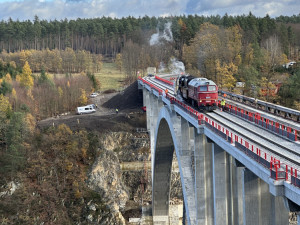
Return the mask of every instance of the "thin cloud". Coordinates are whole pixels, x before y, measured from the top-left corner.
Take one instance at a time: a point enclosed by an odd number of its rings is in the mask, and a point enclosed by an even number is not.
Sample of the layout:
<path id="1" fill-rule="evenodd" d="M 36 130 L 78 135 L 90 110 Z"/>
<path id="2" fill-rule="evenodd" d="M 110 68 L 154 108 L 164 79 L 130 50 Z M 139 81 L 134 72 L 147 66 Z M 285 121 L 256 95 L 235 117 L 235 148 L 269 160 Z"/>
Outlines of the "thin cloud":
<path id="1" fill-rule="evenodd" d="M 136 17 L 143 16 L 163 16 L 195 14 L 202 15 L 219 15 L 223 16 L 226 13 L 230 15 L 238 15 L 247 14 L 251 11 L 255 16 L 264 17 L 267 13 L 272 17 L 283 15 L 290 16 L 299 14 L 300 10 L 300 4 L 293 0 L 230 0 L 226 1 L 222 0 L 152 0 L 153 1 L 145 0 L 0 0 L 0 20 L 6 20 L 10 18 L 22 20 L 32 20 L 36 14 L 41 19 L 45 19 L 49 20 L 60 19 L 92 18 L 106 16 L 121 18 L 122 17 L 132 16 Z"/>

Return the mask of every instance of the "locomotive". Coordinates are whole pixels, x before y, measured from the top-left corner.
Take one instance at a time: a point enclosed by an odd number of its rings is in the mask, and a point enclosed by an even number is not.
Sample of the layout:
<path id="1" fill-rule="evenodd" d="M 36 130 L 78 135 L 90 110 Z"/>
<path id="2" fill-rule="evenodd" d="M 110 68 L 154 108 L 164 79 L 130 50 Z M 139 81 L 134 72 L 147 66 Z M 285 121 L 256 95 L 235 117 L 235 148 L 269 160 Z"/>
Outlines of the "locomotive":
<path id="1" fill-rule="evenodd" d="M 200 109 L 208 111 L 212 111 L 216 109 L 217 108 L 218 96 L 218 88 L 216 84 L 212 81 L 207 79 L 208 78 L 196 78 L 190 75 L 182 75 L 177 78 L 176 85 L 177 91 L 177 95 L 180 95 L 183 99 L 194 107 Z"/>

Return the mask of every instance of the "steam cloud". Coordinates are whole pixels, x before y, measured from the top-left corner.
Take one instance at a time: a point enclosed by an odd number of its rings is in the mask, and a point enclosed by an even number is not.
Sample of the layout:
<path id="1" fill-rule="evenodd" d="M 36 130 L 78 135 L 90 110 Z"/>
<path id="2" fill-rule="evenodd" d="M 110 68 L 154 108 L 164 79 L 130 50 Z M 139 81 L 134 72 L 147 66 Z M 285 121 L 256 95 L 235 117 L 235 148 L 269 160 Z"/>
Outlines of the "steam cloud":
<path id="1" fill-rule="evenodd" d="M 151 46 L 163 43 L 162 42 L 162 40 L 165 40 L 171 42 L 173 41 L 173 37 L 172 33 L 171 28 L 172 23 L 170 22 L 169 22 L 164 25 L 164 31 L 161 33 L 157 27 L 157 32 L 152 35 L 149 42 L 150 46 Z"/>
<path id="2" fill-rule="evenodd" d="M 184 63 L 180 61 L 175 58 L 171 58 L 167 69 L 166 66 L 163 62 L 160 62 L 160 64 L 158 70 L 159 73 L 163 73 L 168 71 L 173 74 L 180 74 L 185 72 L 185 68 Z"/>
<path id="3" fill-rule="evenodd" d="M 185 67 L 183 62 L 179 61 L 175 58 L 172 58 L 170 61 L 169 69 L 172 73 L 173 74 L 177 74 L 184 73 L 185 71 Z"/>

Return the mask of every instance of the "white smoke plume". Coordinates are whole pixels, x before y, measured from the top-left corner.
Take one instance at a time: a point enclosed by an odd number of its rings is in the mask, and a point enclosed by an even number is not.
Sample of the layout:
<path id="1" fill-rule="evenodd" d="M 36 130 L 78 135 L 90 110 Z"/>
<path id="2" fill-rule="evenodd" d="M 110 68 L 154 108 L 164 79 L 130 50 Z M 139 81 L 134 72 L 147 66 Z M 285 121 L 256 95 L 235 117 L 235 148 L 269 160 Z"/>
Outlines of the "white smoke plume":
<path id="1" fill-rule="evenodd" d="M 175 58 L 171 58 L 170 61 L 169 66 L 169 70 L 170 70 L 172 74 L 180 74 L 185 72 L 185 67 L 183 62 L 179 61 Z"/>
<path id="2" fill-rule="evenodd" d="M 150 46 L 151 46 L 163 43 L 162 42 L 162 40 L 165 40 L 171 42 L 173 41 L 173 37 L 172 33 L 171 28 L 172 23 L 170 22 L 169 22 L 164 25 L 164 29 L 161 33 L 157 27 L 157 32 L 152 35 L 149 42 Z"/>
<path id="3" fill-rule="evenodd" d="M 162 73 L 166 72 L 166 67 L 164 62 L 160 62 L 159 68 L 158 69 L 158 73 Z"/>
<path id="4" fill-rule="evenodd" d="M 158 69 L 158 73 L 162 73 L 169 72 L 173 74 L 180 74 L 185 72 L 185 68 L 184 63 L 180 61 L 175 58 L 171 58 L 168 64 L 168 66 L 167 68 L 164 62 L 160 62 L 159 68 Z"/>

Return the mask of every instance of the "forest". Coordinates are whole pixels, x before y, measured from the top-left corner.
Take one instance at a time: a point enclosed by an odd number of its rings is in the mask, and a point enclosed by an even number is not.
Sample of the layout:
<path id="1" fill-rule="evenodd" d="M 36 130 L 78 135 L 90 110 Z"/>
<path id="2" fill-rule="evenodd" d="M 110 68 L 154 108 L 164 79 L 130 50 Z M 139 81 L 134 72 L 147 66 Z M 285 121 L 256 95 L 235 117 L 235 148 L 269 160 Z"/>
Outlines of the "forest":
<path id="1" fill-rule="evenodd" d="M 31 218 L 36 218 L 35 223 L 56 224 L 69 224 L 80 223 L 83 205 L 82 200 L 88 201 L 96 195 L 88 190 L 84 183 L 85 172 L 96 155 L 97 141 L 97 134 L 80 131 L 73 131 L 64 125 L 41 131 L 35 130 L 36 124 L 39 120 L 72 111 L 79 105 L 87 104 L 89 93 L 101 90 L 101 81 L 97 77 L 97 72 L 101 71 L 103 63 L 114 62 L 120 71 L 125 73 L 126 84 L 134 82 L 139 75 L 146 75 L 146 67 L 155 67 L 160 71 L 176 59 L 184 63 L 186 73 L 206 77 L 215 81 L 221 89 L 239 93 L 300 110 L 300 14 L 291 17 L 283 16 L 272 18 L 267 15 L 261 19 L 250 13 L 248 15 L 232 16 L 206 16 L 196 15 L 163 17 L 149 17 L 112 19 L 108 17 L 85 19 L 52 21 L 40 20 L 37 15 L 32 21 L 17 21 L 9 20 L 0 22 L 0 165 L 0 186 L 13 180 L 23 183 L 22 191 L 10 197 L 8 201 L 0 201 L 0 222 L 10 224 L 32 224 Z M 244 88 L 236 89 L 236 82 L 244 82 Z M 296 61 L 291 67 L 282 66 L 291 61 Z M 31 210 L 22 209 L 22 204 Z"/>
<path id="2" fill-rule="evenodd" d="M 247 15 L 233 16 L 204 16 L 196 15 L 165 17 L 150 17 L 146 16 L 137 18 L 129 17 L 119 19 L 107 17 L 102 18 L 52 21 L 40 20 L 36 15 L 32 21 L 18 21 L 9 20 L 0 22 L 0 79 L 9 74 L 14 81 L 17 73 L 21 73 L 22 68 L 27 60 L 33 73 L 41 73 L 42 69 L 45 73 L 60 74 L 86 73 L 93 74 L 101 70 L 101 63 L 108 60 L 116 62 L 119 68 L 126 73 L 126 79 L 129 83 L 135 80 L 138 75 L 145 75 L 146 67 L 153 66 L 159 69 L 160 65 L 168 65 L 171 59 L 178 59 L 184 63 L 186 72 L 198 76 L 203 76 L 215 81 L 221 89 L 228 89 L 234 92 L 235 82 L 242 82 L 246 84 L 241 94 L 258 97 L 294 108 L 298 107 L 297 83 L 290 84 L 294 78 L 290 75 L 297 74 L 298 63 L 291 68 L 283 68 L 282 65 L 290 61 L 298 61 L 300 46 L 300 14 L 289 17 L 283 16 L 272 18 L 267 15 L 263 18 L 255 17 L 251 12 Z M 0 88 L 0 93 L 7 92 L 11 93 L 12 88 L 7 88 L 7 82 L 3 82 Z M 278 94 L 274 97 L 274 92 L 279 86 L 283 86 Z M 286 96 L 293 96 L 292 99 L 286 100 Z M 153 42 L 153 36 L 158 40 Z"/>

